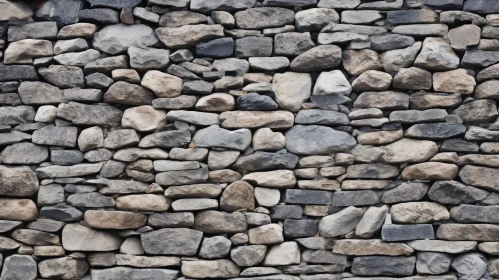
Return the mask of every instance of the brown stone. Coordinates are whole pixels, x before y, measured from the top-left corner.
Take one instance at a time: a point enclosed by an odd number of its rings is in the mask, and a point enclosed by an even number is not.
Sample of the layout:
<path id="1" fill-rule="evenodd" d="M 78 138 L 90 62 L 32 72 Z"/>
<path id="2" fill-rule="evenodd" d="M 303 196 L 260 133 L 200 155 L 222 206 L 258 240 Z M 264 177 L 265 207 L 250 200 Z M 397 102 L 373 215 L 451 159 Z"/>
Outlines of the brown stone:
<path id="1" fill-rule="evenodd" d="M 103 229 L 135 229 L 144 226 L 146 223 L 146 215 L 138 213 L 119 211 L 89 210 L 85 212 L 84 217 L 85 220 L 91 227 Z"/>

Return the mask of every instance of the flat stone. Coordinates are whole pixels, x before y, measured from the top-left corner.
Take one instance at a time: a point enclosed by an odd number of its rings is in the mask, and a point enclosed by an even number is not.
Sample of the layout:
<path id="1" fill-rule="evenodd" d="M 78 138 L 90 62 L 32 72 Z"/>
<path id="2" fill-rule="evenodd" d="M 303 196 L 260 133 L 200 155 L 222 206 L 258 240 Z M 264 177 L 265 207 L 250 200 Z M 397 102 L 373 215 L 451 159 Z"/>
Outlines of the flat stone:
<path id="1" fill-rule="evenodd" d="M 290 32 L 286 33 L 277 34 L 274 38 L 274 53 L 278 55 L 291 56 L 296 56 L 301 54 L 314 47 L 315 45 L 314 41 L 311 38 L 309 32 L 302 33 L 294 32 Z"/>
<path id="2" fill-rule="evenodd" d="M 190 184 L 203 183 L 207 181 L 208 177 L 208 170 L 205 166 L 200 168 L 191 170 L 169 171 L 158 173 L 156 175 L 155 182 L 160 185 L 164 185 L 168 186 L 173 185 L 183 185 Z"/>
<path id="3" fill-rule="evenodd" d="M 355 100 L 354 104 L 354 108 L 369 108 L 388 109 L 392 110 L 399 109 L 406 110 L 409 106 L 409 95 L 401 92 L 395 91 L 384 91 L 380 92 L 364 92 Z"/>
<path id="4" fill-rule="evenodd" d="M 425 124 L 415 124 L 405 131 L 405 136 L 413 138 L 422 138 L 432 140 L 442 140 L 460 135 L 466 133 L 466 127 L 461 124 L 439 123 L 427 123 Z"/>
<path id="5" fill-rule="evenodd" d="M 404 255 L 408 256 L 414 252 L 414 249 L 405 244 L 401 243 L 394 243 L 384 242 L 378 239 L 361 240 L 351 239 L 345 239 L 341 240 L 337 240 L 334 246 L 333 253 L 354 256 L 367 256 L 375 254 L 380 255 L 395 256 Z"/>
<path id="6" fill-rule="evenodd" d="M 11 168 L 4 166 L 0 166 L 0 195 L 6 195 L 20 197 L 28 197 L 33 195 L 37 192 L 39 188 L 39 184 L 36 178 L 36 174 L 28 168 L 24 167 L 15 168 Z M 20 143 L 16 145 L 21 145 L 21 148 L 18 152 L 20 157 L 23 152 L 25 144 L 32 145 L 31 143 Z M 12 146 L 8 146 L 2 153 L 2 162 L 7 163 L 3 158 L 4 152 L 7 155 Z M 12 153 L 17 149 L 13 148 Z M 39 152 L 43 155 L 43 151 Z"/>
<path id="7" fill-rule="evenodd" d="M 39 263 L 39 271 L 41 276 L 45 278 L 59 277 L 63 279 L 80 278 L 84 276 L 89 269 L 89 264 L 84 260 L 76 259 L 69 257 L 61 257 L 63 258 L 49 259 L 44 260 Z"/>
<path id="8" fill-rule="evenodd" d="M 238 109 L 248 111 L 268 111 L 277 110 L 278 106 L 272 98 L 268 96 L 264 95 L 260 95 L 257 93 L 252 92 L 241 96 L 237 98 L 237 105 Z"/>
<path id="9" fill-rule="evenodd" d="M 203 233 L 199 231 L 185 228 L 170 228 L 166 229 L 162 229 L 141 234 L 141 240 L 145 253 L 154 255 L 163 254 L 189 256 L 195 255 L 201 243 Z"/>
<path id="10" fill-rule="evenodd" d="M 447 253 L 453 254 L 462 253 L 470 251 L 475 250 L 478 242 L 472 241 L 455 241 L 433 240 L 415 240 L 407 242 L 407 245 L 418 251 L 427 251 Z"/>
<path id="11" fill-rule="evenodd" d="M 341 207 L 342 206 L 358 206 L 373 205 L 379 203 L 381 200 L 380 194 L 378 192 L 370 190 L 361 190 L 357 191 L 344 191 L 336 192 L 333 197 L 332 205 Z"/>
<path id="12" fill-rule="evenodd" d="M 403 225 L 388 224 L 382 226 L 381 236 L 384 241 L 403 241 L 425 239 L 434 239 L 435 237 L 433 228 L 431 224 L 425 224 Z"/>
<path id="13" fill-rule="evenodd" d="M 285 201 L 289 204 L 307 204 L 326 205 L 330 204 L 333 197 L 333 195 L 331 192 L 316 190 L 309 190 L 287 189 L 286 192 Z"/>
<path id="14" fill-rule="evenodd" d="M 220 39 L 215 39 L 208 42 L 196 45 L 196 55 L 218 58 L 228 57 L 232 56 L 234 49 L 234 40 L 231 38 L 218 38 Z"/>
<path id="15" fill-rule="evenodd" d="M 116 200 L 116 208 L 120 210 L 139 211 L 150 211 L 157 212 L 166 211 L 170 208 L 171 200 L 167 199 L 163 195 L 149 194 L 139 194 L 135 195 L 120 196 Z"/>
<path id="16" fill-rule="evenodd" d="M 384 164 L 374 163 L 376 164 L 362 164 L 350 165 L 347 169 L 347 178 L 370 179 L 386 179 L 395 177 L 399 175 L 399 170 L 397 166 Z"/>
<path id="17" fill-rule="evenodd" d="M 261 111 L 232 111 L 228 112 L 223 112 L 220 116 L 220 123 L 223 128 L 229 128 L 233 129 L 240 128 L 258 128 L 262 127 L 275 128 L 287 128 L 292 127 L 293 123 L 293 114 L 289 112 L 285 111 L 275 111 L 271 112 Z"/>
<path id="18" fill-rule="evenodd" d="M 183 261 L 181 268 L 182 274 L 188 277 L 197 278 L 227 278 L 236 277 L 240 275 L 240 270 L 238 266 L 229 260 L 199 260 L 195 261 Z"/>
<path id="19" fill-rule="evenodd" d="M 409 68 L 403 68 L 398 72 L 393 79 L 393 87 L 398 89 L 421 90 L 427 90 L 431 89 L 432 85 L 432 75 L 429 71 L 415 67 L 411 67 Z"/>
<path id="20" fill-rule="evenodd" d="M 212 125 L 216 125 L 220 124 L 219 115 L 214 113 L 199 112 L 193 111 L 177 110 L 173 110 L 168 112 L 166 116 L 168 122 L 182 121 L 190 124 L 206 126 Z"/>
<path id="21" fill-rule="evenodd" d="M 290 67 L 291 71 L 302 72 L 318 71 L 330 69 L 337 67 L 341 62 L 342 51 L 338 46 L 332 45 L 320 45 L 312 48 L 304 52 L 291 61 Z"/>
<path id="22" fill-rule="evenodd" d="M 38 80 L 37 74 L 35 69 L 33 66 L 29 65 L 0 65 L 0 82 L 16 80 Z"/>
<path id="23" fill-rule="evenodd" d="M 144 214 L 121 211 L 114 211 L 92 210 L 87 210 L 84 215 L 85 221 L 92 227 L 102 229 L 135 229 L 144 226 L 146 222 L 146 217 Z"/>
<path id="24" fill-rule="evenodd" d="M 194 225 L 194 215 L 189 212 L 182 212 L 178 213 L 154 213 L 150 215 L 148 221 L 148 225 L 152 226 L 156 228 L 179 228 L 190 227 Z"/>
<path id="25" fill-rule="evenodd" d="M 276 7 L 259 7 L 257 8 L 251 8 L 235 13 L 236 24 L 238 28 L 247 29 L 259 29 L 275 27 L 280 27 L 285 25 L 294 23 L 294 15 L 293 11 L 288 9 Z"/>
<path id="26" fill-rule="evenodd" d="M 190 9 L 201 12 L 206 13 L 216 10 L 230 11 L 234 10 L 238 10 L 250 8 L 254 6 L 257 0 L 233 1 L 235 0 L 219 0 L 207 3 L 201 0 L 193 0 L 190 4 Z"/>
<path id="27" fill-rule="evenodd" d="M 416 257 L 384 256 L 366 256 L 362 257 L 358 257 L 354 258 L 352 265 L 352 272 L 357 275 L 367 276 L 384 275 L 403 276 L 407 276 L 412 275 L 416 262 Z"/>
<path id="28" fill-rule="evenodd" d="M 115 24 L 117 25 L 109 25 L 94 34 L 92 43 L 95 48 L 110 54 L 117 54 L 127 50 L 130 47 L 148 47 L 157 44 L 159 41 L 150 27 L 141 24 L 135 25 Z"/>
<path id="29" fill-rule="evenodd" d="M 31 256 L 21 255 L 11 255 L 13 256 L 6 257 L 3 265 L 3 269 L 1 274 L 0 279 L 4 280 L 11 279 L 18 279 L 35 280 L 37 277 L 37 264 L 35 260 Z"/>
<path id="30" fill-rule="evenodd" d="M 292 188 L 296 183 L 296 179 L 293 172 L 289 170 L 274 170 L 276 171 L 259 172 L 255 172 L 244 175 L 242 178 L 243 181 L 246 181 L 261 187 L 280 188 Z"/>
<path id="31" fill-rule="evenodd" d="M 495 105 L 495 101 L 484 99 L 478 100 L 463 104 L 453 112 L 457 114 L 464 123 L 491 122 L 496 119 L 497 115 L 498 115 L 497 108 Z"/>
<path id="32" fill-rule="evenodd" d="M 234 150 L 245 151 L 249 146 L 251 142 L 251 132 L 247 129 L 239 129 L 234 131 L 230 131 L 216 126 L 212 126 L 200 130 L 194 135 L 193 140 L 198 147 L 212 147 L 234 149 Z"/>
<path id="33" fill-rule="evenodd" d="M 20 98 L 24 104 L 41 104 L 48 104 L 63 103 L 65 100 L 63 93 L 63 91 L 56 87 L 47 83 L 39 82 L 22 82 L 18 89 Z"/>
<path id="34" fill-rule="evenodd" d="M 444 206 L 437 203 L 429 202 L 408 202 L 404 203 L 396 204 L 391 207 L 390 213 L 392 217 L 393 221 L 400 223 L 427 223 L 431 222 L 444 221 L 449 219 L 450 215 L 448 211 Z"/>
<path id="35" fill-rule="evenodd" d="M 455 178 L 458 170 L 457 166 L 453 164 L 433 162 L 427 162 L 423 163 L 420 163 L 406 167 L 402 173 L 402 178 L 405 180 L 451 180 Z"/>
<path id="36" fill-rule="evenodd" d="M 355 139 L 346 133 L 322 126 L 312 125 L 307 126 L 297 125 L 286 132 L 286 147 L 291 153 L 308 155 L 309 154 L 327 154 L 327 153 L 343 151 L 351 149 L 355 144 Z M 323 137 L 334 139 L 336 141 L 326 143 L 315 141 L 320 138 L 314 136 L 315 134 L 319 134 Z M 306 146 L 302 144 L 306 142 Z"/>
<path id="37" fill-rule="evenodd" d="M 71 166 L 60 166 L 54 165 L 43 167 L 37 168 L 36 172 L 39 178 L 59 178 L 76 177 L 90 175 L 98 173 L 102 167 L 103 163 L 87 163 L 79 164 Z"/>
<path id="38" fill-rule="evenodd" d="M 496 169 L 492 168 L 473 166 L 475 165 L 465 165 L 459 173 L 459 176 L 464 183 L 467 184 L 478 187 L 483 188 L 494 191 L 498 188 L 496 181 Z"/>
<path id="39" fill-rule="evenodd" d="M 239 212 L 228 213 L 220 212 L 212 210 L 208 210 L 197 213 L 195 217 L 195 224 L 194 228 L 201 231 L 205 233 L 213 234 L 218 233 L 233 233 L 242 232 L 246 230 L 247 226 L 246 219 L 245 215 Z"/>
<path id="40" fill-rule="evenodd" d="M 495 213 L 497 212 L 499 208 L 495 205 L 489 206 L 462 205 L 461 205 L 459 206 L 453 207 L 450 211 L 452 219 L 460 223 L 496 223 Z"/>
<path id="41" fill-rule="evenodd" d="M 152 48 L 141 48 L 133 46 L 129 47 L 127 52 L 130 57 L 130 65 L 133 69 L 144 70 L 158 69 L 162 69 L 168 65 L 170 52 L 169 50 L 158 49 Z"/>
<path id="42" fill-rule="evenodd" d="M 123 81 L 119 81 L 110 86 L 108 90 L 104 95 L 104 100 L 106 103 L 110 103 L 128 105 L 136 106 L 143 105 L 151 105 L 152 101 L 156 96 L 149 90 L 138 85 L 131 84 Z"/>
<path id="43" fill-rule="evenodd" d="M 389 163 L 416 162 L 423 162 L 428 160 L 434 156 L 438 151 L 437 144 L 431 141 L 421 140 L 416 140 L 404 138 L 393 143 L 387 145 L 383 147 L 385 153 L 381 157 L 382 161 Z M 407 149 L 410 149 L 410 153 L 407 152 Z"/>
<path id="44" fill-rule="evenodd" d="M 148 279 L 156 279 L 173 280 L 177 278 L 179 274 L 178 270 L 165 269 L 151 268 L 145 269 L 141 269 L 126 267 L 116 267 L 104 269 L 91 269 L 91 275 L 92 279 L 99 280 L 111 279 L 115 278 L 136 279 L 141 277 L 145 277 Z"/>
<path id="45" fill-rule="evenodd" d="M 194 46 L 201 41 L 214 39 L 219 38 L 224 36 L 223 31 L 223 25 L 212 25 L 198 24 L 196 25 L 186 25 L 178 27 L 161 27 L 156 29 L 156 33 L 159 39 L 169 48 L 176 49 L 190 47 Z"/>

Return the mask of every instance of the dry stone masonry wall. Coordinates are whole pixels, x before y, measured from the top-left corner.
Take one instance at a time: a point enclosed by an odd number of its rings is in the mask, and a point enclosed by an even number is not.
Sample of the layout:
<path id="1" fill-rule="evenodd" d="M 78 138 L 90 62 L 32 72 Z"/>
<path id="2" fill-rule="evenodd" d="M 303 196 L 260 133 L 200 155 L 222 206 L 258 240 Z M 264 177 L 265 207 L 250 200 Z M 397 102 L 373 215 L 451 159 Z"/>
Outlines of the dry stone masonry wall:
<path id="1" fill-rule="evenodd" d="M 239 279 L 272 280 L 359 280 L 363 279 L 454 280 L 499 279 L 499 179 L 499 0 L 48 0 L 26 1 L 0 0 L 0 280 L 69 279 L 102 280 Z"/>

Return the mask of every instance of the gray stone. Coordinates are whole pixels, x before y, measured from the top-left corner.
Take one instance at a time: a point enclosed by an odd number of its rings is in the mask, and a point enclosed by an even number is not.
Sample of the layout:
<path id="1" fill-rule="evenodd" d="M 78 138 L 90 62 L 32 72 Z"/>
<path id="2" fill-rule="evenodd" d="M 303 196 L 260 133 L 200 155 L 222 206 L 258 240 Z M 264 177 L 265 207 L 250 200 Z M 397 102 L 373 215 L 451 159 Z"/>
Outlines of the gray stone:
<path id="1" fill-rule="evenodd" d="M 468 205 L 464 204 L 459 206 L 453 207 L 450 211 L 452 219 L 460 223 L 497 223 L 497 211 L 499 210 L 499 206 L 494 205 L 490 206 L 482 206 Z"/>
<path id="2" fill-rule="evenodd" d="M 20 279 L 33 280 L 37 278 L 37 264 L 35 260 L 31 256 L 19 255 L 11 255 L 13 256 L 6 257 L 4 263 L 2 272 L 0 276 L 0 280 Z"/>
<path id="3" fill-rule="evenodd" d="M 142 245 L 146 253 L 151 254 L 171 254 L 185 256 L 191 256 L 195 255 L 201 242 L 203 236 L 202 232 L 195 230 L 183 228 L 172 228 L 168 229 L 162 229 L 155 231 L 145 233 L 141 235 L 141 239 Z"/>
<path id="4" fill-rule="evenodd" d="M 65 100 L 63 93 L 63 91 L 56 87 L 46 83 L 40 82 L 22 82 L 19 88 L 19 94 L 21 99 L 24 104 L 35 104 L 37 105 L 46 104 L 63 103 Z"/>
<path id="5" fill-rule="evenodd" d="M 246 37 L 235 40 L 235 47 L 234 51 L 236 57 L 242 58 L 255 57 L 268 57 L 272 55 L 272 50 L 273 42 L 272 38 L 266 37 Z"/>
<path id="6" fill-rule="evenodd" d="M 77 22 L 79 19 L 79 11 L 84 7 L 84 2 L 80 0 L 74 0 L 66 1 L 62 2 L 53 0 L 49 0 L 39 9 L 35 13 L 36 17 L 48 20 L 56 21 L 58 24 L 65 25 Z"/>
<path id="7" fill-rule="evenodd" d="M 199 183 L 203 183 L 207 181 L 208 177 L 208 170 L 206 167 L 202 167 L 202 168 L 190 170 L 172 171 L 157 173 L 156 176 L 155 182 L 161 185 L 167 185 L 165 186 L 174 185 L 182 185 Z"/>
<path id="8" fill-rule="evenodd" d="M 431 224 L 423 224 L 405 225 L 401 225 L 390 224 L 386 225 L 383 225 L 382 229 L 381 234 L 383 241 L 403 241 L 425 239 L 434 239 L 435 237 L 433 228 Z"/>
<path id="9" fill-rule="evenodd" d="M 419 52 L 421 48 L 422 44 L 421 42 L 416 42 L 409 47 L 402 49 L 388 50 L 380 55 L 380 60 L 384 70 L 389 73 L 391 72 L 398 71 L 402 68 L 406 68 L 411 67 Z"/>
<path id="10" fill-rule="evenodd" d="M 312 125 L 307 126 L 297 125 L 286 132 L 286 148 L 292 153 L 305 155 L 314 154 L 324 154 L 343 151 L 351 149 L 356 143 L 355 139 L 351 136 L 344 132 L 335 130 L 334 129 L 322 126 Z M 319 140 L 325 137 L 335 140 L 327 143 L 319 141 Z"/>
<path id="11" fill-rule="evenodd" d="M 8 41 L 12 42 L 21 40 L 26 39 L 55 39 L 57 35 L 58 30 L 56 22 L 34 22 L 18 26 L 10 26 L 8 30 Z"/>
<path id="12" fill-rule="evenodd" d="M 297 114 L 295 118 L 295 124 L 302 124 L 306 125 L 311 124 L 316 124 L 332 126 L 345 125 L 349 125 L 349 120 L 346 114 L 334 111 L 313 109 L 308 110 L 300 110 Z"/>
<path id="13" fill-rule="evenodd" d="M 249 171 L 256 171 L 278 169 L 293 169 L 296 165 L 298 161 L 298 157 L 294 155 L 286 153 L 276 153 L 260 152 L 256 152 L 256 153 L 246 156 L 239 157 L 232 167 L 236 168 L 240 168 Z"/>
<path id="14" fill-rule="evenodd" d="M 342 53 L 341 49 L 337 46 L 333 45 L 322 45 L 320 46 L 314 47 L 304 52 L 298 56 L 291 62 L 290 67 L 292 71 L 302 72 L 317 71 L 331 69 L 337 67 L 341 62 L 341 57 Z"/>
<path id="15" fill-rule="evenodd" d="M 429 199 L 445 204 L 472 204 L 484 200 L 489 194 L 489 192 L 470 186 L 465 185 L 460 183 L 456 181 L 436 181 L 432 186 L 428 193 Z"/>
<path id="16" fill-rule="evenodd" d="M 257 0 L 246 0 L 242 1 L 228 0 L 217 0 L 208 2 L 201 0 L 192 0 L 190 4 L 190 9 L 193 10 L 205 13 L 210 12 L 214 10 L 221 10 L 225 11 L 240 10 L 250 8 L 254 6 Z"/>
<path id="17" fill-rule="evenodd" d="M 331 22 L 339 22 L 339 16 L 337 12 L 333 9 L 321 8 L 312 8 L 297 12 L 295 15 L 296 28 L 298 32 L 318 31 Z"/>
<path id="18" fill-rule="evenodd" d="M 303 210 L 301 206 L 299 205 L 276 205 L 270 209 L 270 215 L 273 220 L 297 219 L 301 219 L 302 218 Z"/>
<path id="19" fill-rule="evenodd" d="M 45 145 L 51 145 L 69 147 L 75 147 L 77 139 L 77 128 L 68 126 L 64 127 L 47 126 L 33 132 L 33 137 L 32 142 L 36 144 Z"/>
<path id="20" fill-rule="evenodd" d="M 357 274 L 355 275 L 370 276 L 384 275 L 393 276 L 407 276 L 412 275 L 416 262 L 416 257 L 384 256 L 367 256 L 365 257 L 358 257 L 354 258 L 352 265 L 352 273 Z"/>
<path id="21" fill-rule="evenodd" d="M 291 189 L 287 189 L 286 192 L 285 199 L 286 203 L 291 204 L 307 204 L 324 205 L 328 205 L 332 203 L 333 193 L 325 191 L 315 190 L 307 190 Z"/>
<path id="22" fill-rule="evenodd" d="M 112 85 L 104 95 L 104 101 L 108 103 L 112 103 L 128 105 L 136 106 L 143 105 L 150 105 L 155 96 L 152 92 L 145 88 L 138 85 L 131 84 L 123 81 L 118 81 Z"/>
<path id="23" fill-rule="evenodd" d="M 451 267 L 457 271 L 459 278 L 479 279 L 487 270 L 487 260 L 483 254 L 477 253 L 467 253 L 456 257 L 452 260 Z"/>
<path id="24" fill-rule="evenodd" d="M 48 159 L 48 149 L 45 147 L 26 142 L 22 143 L 17 143 L 6 147 L 2 152 L 0 156 L 1 161 L 6 164 L 38 164 Z"/>
<path id="25" fill-rule="evenodd" d="M 499 5 L 495 1 L 487 0 L 473 0 L 469 1 L 466 1 L 463 8 L 464 11 L 481 14 L 499 13 Z"/>
<path id="26" fill-rule="evenodd" d="M 195 223 L 194 228 L 208 234 L 229 233 L 233 233 L 244 232 L 247 227 L 246 219 L 245 215 L 240 212 L 227 213 L 211 210 L 203 211 L 195 215 Z"/>
<path id="27" fill-rule="evenodd" d="M 194 215 L 189 212 L 182 212 L 178 213 L 155 213 L 150 215 L 148 221 L 148 225 L 152 226 L 156 228 L 185 228 L 190 227 L 194 225 Z"/>
<path id="28" fill-rule="evenodd" d="M 37 74 L 35 69 L 33 66 L 29 65 L 0 65 L 0 82 L 16 80 L 38 80 Z"/>
<path id="29" fill-rule="evenodd" d="M 364 212 L 361 208 L 357 208 L 350 206 L 334 214 L 322 218 L 319 224 L 319 232 L 321 236 L 326 237 L 331 237 L 342 236 L 354 231 L 357 225 L 361 219 Z"/>
<path id="30" fill-rule="evenodd" d="M 90 105 L 74 102 L 70 102 L 58 105 L 57 116 L 63 119 L 70 121 L 74 124 L 79 125 L 85 125 L 112 126 L 119 126 L 121 123 L 122 115 L 123 115 L 122 111 L 117 108 L 113 106 L 107 105 Z"/>
<path id="31" fill-rule="evenodd" d="M 110 25 L 103 28 L 93 36 L 93 46 L 97 49 L 110 54 L 117 54 L 127 50 L 128 48 L 133 46 L 138 47 L 146 47 L 154 45 L 158 43 L 158 39 L 151 28 L 145 25 L 130 25 L 118 24 L 116 25 Z"/>
<path id="32" fill-rule="evenodd" d="M 278 245 L 274 245 L 271 247 L 264 260 L 263 265 L 270 266 L 275 266 L 297 264 L 300 262 L 300 251 L 297 242 L 285 242 Z"/>
<path id="33" fill-rule="evenodd" d="M 204 56 L 218 58 L 229 57 L 233 54 L 234 48 L 234 40 L 231 38 L 218 38 L 220 39 L 215 39 L 208 42 L 196 45 L 196 54 L 200 56 Z"/>
<path id="34" fill-rule="evenodd" d="M 499 60 L 499 54 L 497 51 L 477 50 L 471 50 L 471 49 L 466 51 L 462 59 L 461 64 L 463 67 L 470 68 L 482 68 L 490 66 L 498 62 Z"/>
<path id="35" fill-rule="evenodd" d="M 345 191 L 335 192 L 333 196 L 332 205 L 341 207 L 342 206 L 360 206 L 373 205 L 381 202 L 381 197 L 380 193 L 375 191 L 369 190 L 361 190 L 357 191 Z"/>
<path id="36" fill-rule="evenodd" d="M 297 56 L 309 50 L 315 46 L 315 44 L 311 38 L 309 32 L 302 33 L 292 32 L 277 34 L 274 39 L 274 52 L 276 55 L 293 56 Z"/>
<path id="37" fill-rule="evenodd" d="M 37 168 L 36 172 L 39 178 L 57 178 L 76 177 L 90 175 L 98 173 L 102 167 L 103 163 L 86 163 L 70 166 L 60 166 L 54 165 L 43 167 Z"/>
<path id="38" fill-rule="evenodd" d="M 267 249 L 266 245 L 251 245 L 247 246 L 240 246 L 235 248 L 231 250 L 230 255 L 232 260 L 239 266 L 254 266 L 262 262 L 265 256 Z"/>
<path id="39" fill-rule="evenodd" d="M 392 189 L 385 191 L 382 196 L 382 203 L 395 203 L 411 201 L 418 201 L 424 197 L 428 190 L 428 185 L 424 183 L 410 182 L 405 182 Z"/>
<path id="40" fill-rule="evenodd" d="M 148 268 L 142 269 L 118 266 L 118 267 L 109 268 L 105 269 L 91 269 L 91 279 L 98 280 L 114 279 L 118 278 L 129 279 L 139 279 L 142 277 L 153 280 L 159 279 L 166 280 L 173 280 L 177 278 L 180 273 L 176 270 L 153 268 Z"/>
<path id="41" fill-rule="evenodd" d="M 389 211 L 388 205 L 384 205 L 379 207 L 373 206 L 369 207 L 358 224 L 355 231 L 355 235 L 362 238 L 370 238 L 380 230 L 382 226 Z"/>
<path id="42" fill-rule="evenodd" d="M 231 245 L 232 244 L 230 240 L 222 236 L 216 236 L 212 237 L 207 237 L 203 239 L 199 253 L 199 257 L 206 259 L 215 259 L 222 258 L 226 257 L 229 253 Z"/>
<path id="43" fill-rule="evenodd" d="M 225 148 L 237 150 L 241 151 L 245 151 L 249 146 L 251 142 L 251 132 L 247 129 L 239 129 L 234 131 L 230 131 L 216 126 L 210 126 L 210 127 L 197 131 L 193 138 L 193 142 L 195 142 L 198 147 L 202 147 L 209 148 L 207 147 Z"/>
<path id="44" fill-rule="evenodd" d="M 498 114 L 497 107 L 495 101 L 484 99 L 480 99 L 482 100 L 477 100 L 472 102 L 466 103 L 462 105 L 453 112 L 458 115 L 464 123 L 468 123 L 489 122 L 494 121 Z"/>
<path id="45" fill-rule="evenodd" d="M 347 178 L 364 179 L 386 179 L 395 177 L 399 175 L 399 170 L 397 166 L 377 163 L 370 164 L 360 164 L 350 165 L 347 169 Z"/>
<path id="46" fill-rule="evenodd" d="M 83 162 L 84 158 L 84 157 L 83 153 L 77 150 L 51 150 L 50 153 L 50 158 L 52 163 L 56 165 L 68 166 L 77 164 Z"/>
<path id="47" fill-rule="evenodd" d="M 239 267 L 229 260 L 216 260 L 206 261 L 199 260 L 195 261 L 182 261 L 181 271 L 184 276 L 192 278 L 230 278 L 239 276 L 240 271 Z"/>
<path id="48" fill-rule="evenodd" d="M 417 240 L 411 241 L 406 243 L 413 248 L 418 251 L 428 251 L 446 253 L 454 254 L 468 252 L 476 249 L 477 243 L 476 241 L 455 241 L 433 240 Z"/>
<path id="49" fill-rule="evenodd" d="M 169 56 L 170 52 L 169 50 L 150 48 L 141 48 L 134 46 L 129 47 L 127 52 L 130 58 L 130 66 L 134 69 L 141 70 L 162 69 L 168 65 L 169 61 Z"/>
<path id="50" fill-rule="evenodd" d="M 368 38 L 371 43 L 371 48 L 376 51 L 385 51 L 405 48 L 409 47 L 415 43 L 415 41 L 413 37 L 402 35 L 397 34 L 385 33 L 386 34 L 374 35 Z"/>
<path id="51" fill-rule="evenodd" d="M 169 27 L 179 27 L 185 25 L 194 25 L 199 24 L 206 23 L 207 17 L 202 14 L 189 11 L 174 11 L 163 14 L 159 20 L 159 25 Z"/>
<path id="52" fill-rule="evenodd" d="M 253 111 L 258 111 L 277 110 L 278 106 L 271 97 L 252 92 L 241 96 L 237 98 L 237 102 L 238 108 L 242 110 Z"/>
<path id="53" fill-rule="evenodd" d="M 304 220 L 284 219 L 284 235 L 289 238 L 312 237 L 317 233 L 317 222 L 314 220 L 302 219 Z"/>
<path id="54" fill-rule="evenodd" d="M 104 8 L 98 8 L 94 9 L 85 9 L 80 11 L 79 13 L 79 17 L 81 21 L 94 22 L 103 24 L 118 23 L 119 23 L 119 13 L 116 11 L 112 9 Z"/>
<path id="55" fill-rule="evenodd" d="M 75 208 L 64 204 L 59 204 L 54 206 L 46 206 L 41 208 L 39 218 L 43 218 L 50 219 L 58 221 L 66 222 L 70 222 L 79 221 L 83 219 L 83 212 L 82 212 Z"/>
<path id="56" fill-rule="evenodd" d="M 256 8 L 251 8 L 235 13 L 234 17 L 235 17 L 237 26 L 238 28 L 247 29 L 260 29 L 274 27 L 280 27 L 285 25 L 294 23 L 294 12 L 288 9 L 276 7 L 260 7 Z"/>
<path id="57" fill-rule="evenodd" d="M 92 192 L 90 193 L 73 194 L 67 197 L 66 201 L 69 205 L 77 207 L 95 208 L 108 207 L 113 207 L 116 205 L 114 199 L 111 197 L 104 196 L 101 194 Z"/>
<path id="58" fill-rule="evenodd" d="M 393 110 L 400 109 L 404 110 L 408 109 L 409 105 L 409 95 L 401 92 L 393 91 L 383 91 L 381 92 L 364 92 L 355 100 L 354 104 L 354 108 L 368 108 L 389 109 Z"/>
<path id="59" fill-rule="evenodd" d="M 405 136 L 413 138 L 420 138 L 434 140 L 442 140 L 460 135 L 466 133 L 466 127 L 461 124 L 439 123 L 428 123 L 426 124 L 415 124 L 405 131 Z"/>
<path id="60" fill-rule="evenodd" d="M 86 260 L 76 259 L 69 257 L 61 257 L 63 258 L 49 259 L 44 260 L 39 263 L 39 271 L 41 276 L 45 278 L 59 277 L 59 278 L 63 279 L 80 278 L 84 276 L 89 269 L 89 265 Z"/>

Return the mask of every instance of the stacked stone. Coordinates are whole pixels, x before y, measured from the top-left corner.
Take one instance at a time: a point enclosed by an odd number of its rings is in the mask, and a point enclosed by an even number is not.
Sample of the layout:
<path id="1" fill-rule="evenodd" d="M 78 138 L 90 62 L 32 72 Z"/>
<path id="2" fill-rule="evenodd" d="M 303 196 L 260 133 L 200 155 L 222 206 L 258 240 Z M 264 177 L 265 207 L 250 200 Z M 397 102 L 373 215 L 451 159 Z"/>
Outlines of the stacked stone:
<path id="1" fill-rule="evenodd" d="M 78 0 L 15 1 L 0 0 L 0 211 L 0 280 L 68 279 L 103 280 L 227 278 L 269 280 L 409 279 L 414 280 L 499 279 L 499 132 L 497 104 L 499 97 L 499 2 L 495 0 Z"/>

